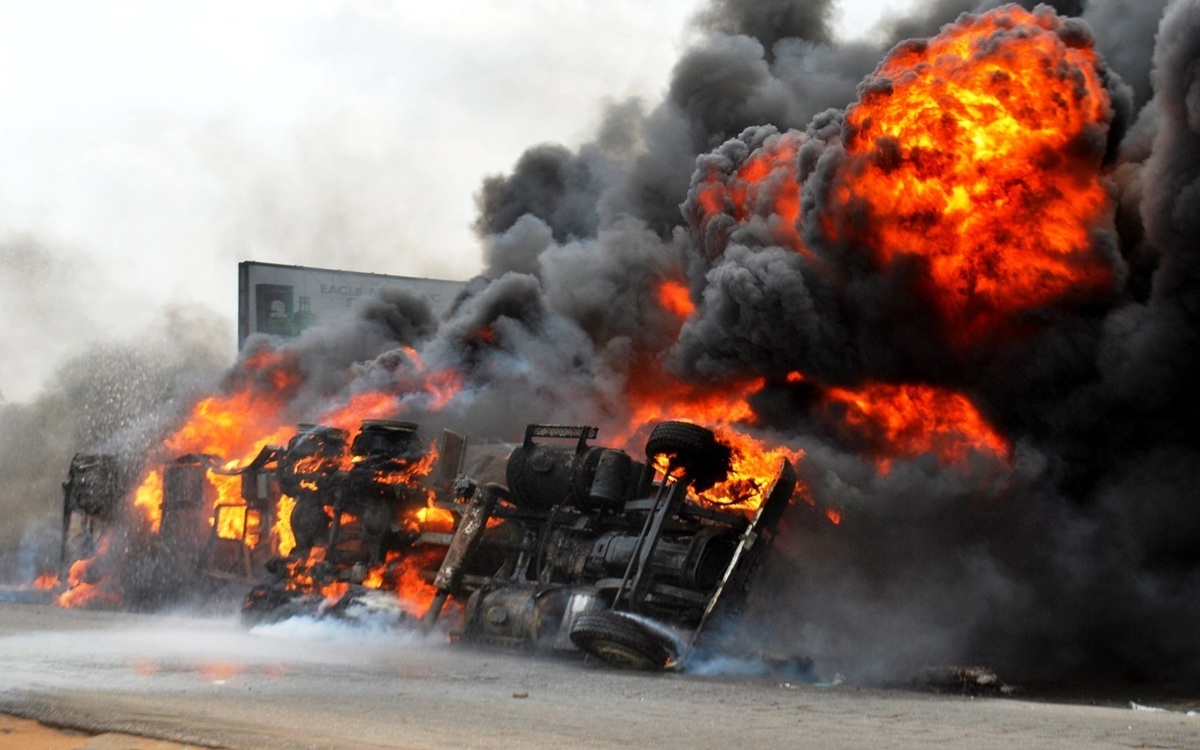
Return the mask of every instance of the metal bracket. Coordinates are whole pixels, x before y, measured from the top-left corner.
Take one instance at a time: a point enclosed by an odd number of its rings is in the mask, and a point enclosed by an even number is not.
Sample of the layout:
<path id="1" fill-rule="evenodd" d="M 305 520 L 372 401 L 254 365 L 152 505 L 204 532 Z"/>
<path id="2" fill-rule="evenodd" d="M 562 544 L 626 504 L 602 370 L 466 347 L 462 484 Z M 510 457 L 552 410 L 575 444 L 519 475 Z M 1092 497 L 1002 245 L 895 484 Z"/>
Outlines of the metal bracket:
<path id="1" fill-rule="evenodd" d="M 581 426 L 546 424 L 529 424 L 526 429 L 524 439 L 524 446 L 528 447 L 533 445 L 533 437 L 547 438 L 578 439 L 577 451 L 581 451 L 587 447 L 587 440 L 596 438 L 598 434 L 598 427 L 592 426 Z"/>

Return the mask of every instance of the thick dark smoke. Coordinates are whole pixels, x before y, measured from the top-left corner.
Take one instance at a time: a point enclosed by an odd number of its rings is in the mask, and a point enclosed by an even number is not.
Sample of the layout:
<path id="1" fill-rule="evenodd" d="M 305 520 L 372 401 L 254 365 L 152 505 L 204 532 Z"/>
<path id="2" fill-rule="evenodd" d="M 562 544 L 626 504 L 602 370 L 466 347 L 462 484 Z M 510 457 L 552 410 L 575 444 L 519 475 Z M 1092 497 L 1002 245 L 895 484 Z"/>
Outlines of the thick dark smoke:
<path id="1" fill-rule="evenodd" d="M 759 430 L 806 452 L 799 469 L 815 502 L 842 510 L 843 523 L 833 526 L 799 502 L 790 513 L 750 623 L 754 645 L 814 657 L 818 671 L 866 680 L 893 680 L 924 664 L 977 662 L 994 666 L 1010 681 L 1071 678 L 1197 680 L 1200 674 L 1200 506 L 1192 501 L 1200 474 L 1198 363 L 1200 172 L 1200 0 L 1130 5 L 1117 0 L 1057 3 L 1063 38 L 1080 45 L 1095 36 L 1112 111 L 1053 161 L 1074 159 L 1101 174 L 1117 208 L 1093 227 L 1090 257 L 1111 272 L 1111 284 L 1044 305 L 1023 335 L 995 335 L 974 346 L 950 346 L 956 331 L 930 307 L 930 274 L 918 261 L 898 261 L 883 274 L 871 268 L 869 214 L 835 208 L 836 198 L 875 165 L 852 153 L 854 102 L 887 95 L 893 82 L 871 74 L 892 45 L 998 3 L 951 0 L 926 4 L 911 17 L 890 19 L 875 42 L 840 43 L 831 37 L 828 2 L 712 0 L 695 22 L 707 34 L 681 57 L 662 103 L 627 102 L 610 107 L 595 140 L 575 150 L 551 144 L 532 146 L 507 175 L 488 177 L 477 198 L 486 266 L 441 319 L 401 291 L 382 295 L 345 328 L 309 330 L 295 342 L 253 339 L 247 353 L 278 351 L 301 377 L 284 412 L 302 422 L 355 392 L 381 389 L 400 394 L 406 415 L 433 429 L 445 425 L 483 437 L 515 438 L 530 421 L 581 422 L 619 431 L 631 418 L 630 392 L 647 381 L 674 378 L 711 388 L 753 375 L 767 383 L 751 400 Z M 930 384 L 964 393 L 1014 446 L 1011 459 L 978 452 L 949 467 L 932 455 L 895 458 L 886 469 L 821 410 L 815 382 L 852 387 L 875 381 Z M 737 211 L 704 211 L 705 190 L 762 153 L 781 154 L 757 193 Z M 685 282 L 697 309 L 684 320 L 657 299 L 668 281 Z M 455 396 L 441 403 L 426 386 L 445 372 L 458 379 Z M 163 414 L 169 387 L 152 403 L 129 405 L 136 413 Z M 22 426 L 38 418 L 25 410 L 3 413 L 6 424 Z M 62 440 L 57 467 L 82 442 Z M 775 208 L 795 198 L 795 221 Z"/>
<path id="2" fill-rule="evenodd" d="M 853 246 L 830 247 L 820 229 L 831 192 L 855 167 L 845 158 L 843 113 L 886 48 L 831 43 L 825 4 L 713 2 L 697 20 L 712 35 L 681 58 L 665 102 L 647 112 L 629 172 L 602 186 L 599 234 L 619 228 L 611 217 L 626 215 L 624 231 L 649 229 L 671 253 L 686 220 L 692 223 L 685 257 L 694 300 L 700 305 L 670 350 L 674 372 L 710 383 L 751 373 L 779 379 L 756 397 L 762 422 L 791 435 L 808 453 L 801 470 L 815 497 L 846 511 L 841 527 L 812 523 L 799 510 L 788 520 L 786 560 L 773 569 L 758 637 L 783 650 L 808 652 L 824 667 L 885 680 L 927 663 L 985 661 L 1022 678 L 1195 679 L 1200 673 L 1200 651 L 1189 634 L 1200 622 L 1197 513 L 1191 501 L 1196 461 L 1196 269 L 1189 251 L 1197 154 L 1195 103 L 1189 100 L 1197 4 L 1130 3 L 1099 1 L 1054 3 L 1057 12 L 1092 22 L 1090 29 L 1072 20 L 1064 34 L 1096 36 L 1114 111 L 1089 143 L 1119 198 L 1116 222 L 1094 235 L 1095 251 L 1112 268 L 1118 288 L 1052 313 L 1036 336 L 991 341 L 965 354 L 949 347 L 936 319 L 910 300 L 920 295 L 920 271 L 869 274 L 865 255 Z M 930 457 L 895 463 L 887 474 L 821 429 L 804 386 L 782 384 L 794 369 L 824 381 L 852 385 L 865 379 L 946 384 L 969 392 L 1016 444 L 1011 466 L 982 457 L 949 471 Z M 798 253 L 769 206 L 754 219 L 727 217 L 696 223 L 697 199 L 710 175 L 730 174 L 754 152 L 789 142 L 796 155 L 760 198 L 769 205 L 789 181 L 800 186 L 800 235 L 813 256 Z M 496 227 L 488 239 L 528 272 L 560 248 L 564 234 L 545 213 Z M 964 12 L 981 12 L 1001 3 L 946 0 L 890 20 L 882 30 L 885 45 L 932 34 Z M 523 161 L 512 176 L 488 184 L 522 185 L 530 177 Z M 546 297 L 564 293 L 543 275 Z"/>
<path id="3" fill-rule="evenodd" d="M 596 213 L 596 202 L 600 188 L 599 177 L 584 154 L 577 159 L 564 146 L 544 145 L 528 151 L 522 156 L 511 180 L 495 177 L 486 181 L 477 200 L 481 214 L 474 227 L 481 234 L 495 234 L 510 227 L 523 216 L 530 215 L 541 219 L 554 229 L 554 238 L 560 242 L 572 237 L 594 236 L 600 221 Z"/>
<path id="4" fill-rule="evenodd" d="M 881 25 L 882 29 L 889 44 L 893 45 L 907 39 L 926 38 L 937 33 L 942 26 L 953 21 L 961 14 L 977 10 L 978 0 L 933 0 L 929 3 L 917 4 L 908 15 L 886 18 Z"/>
<path id="5" fill-rule="evenodd" d="M 697 157 L 751 126 L 771 124 L 781 129 L 803 128 L 814 115 L 830 107 L 843 107 L 853 100 L 857 84 L 877 63 L 883 50 L 860 42 L 835 46 L 830 39 L 829 20 L 832 7 L 829 2 L 802 3 L 779 0 L 711 2 L 697 15 L 696 26 L 711 31 L 709 39 L 687 50 L 674 69 L 665 101 L 645 112 L 633 102 L 610 109 L 597 140 L 573 153 L 554 145 L 535 146 L 522 157 L 509 176 L 488 178 L 478 199 L 482 212 L 476 227 L 486 239 L 507 232 L 525 212 L 546 222 L 557 241 L 594 235 L 599 226 L 622 216 L 634 216 L 664 238 L 682 224 L 678 208 L 686 195 Z M 595 196 L 592 206 L 581 202 L 589 195 Z"/>
<path id="6" fill-rule="evenodd" d="M 752 0 L 728 0 L 718 3 L 712 3 L 698 13 L 695 20 L 696 25 L 712 33 L 749 36 L 758 40 L 769 51 L 778 42 L 785 39 L 798 39 L 829 45 L 833 40 L 830 19 L 833 8 L 828 0 L 806 3 L 797 3 L 786 0 L 769 0 L 765 2 L 756 2 Z"/>
<path id="7" fill-rule="evenodd" d="M 1109 64 L 1133 90 L 1136 106 L 1144 106 L 1152 97 L 1151 73 L 1153 66 L 1155 37 L 1168 0 L 1089 0 L 1081 15 L 1095 31 L 1098 48 Z"/>

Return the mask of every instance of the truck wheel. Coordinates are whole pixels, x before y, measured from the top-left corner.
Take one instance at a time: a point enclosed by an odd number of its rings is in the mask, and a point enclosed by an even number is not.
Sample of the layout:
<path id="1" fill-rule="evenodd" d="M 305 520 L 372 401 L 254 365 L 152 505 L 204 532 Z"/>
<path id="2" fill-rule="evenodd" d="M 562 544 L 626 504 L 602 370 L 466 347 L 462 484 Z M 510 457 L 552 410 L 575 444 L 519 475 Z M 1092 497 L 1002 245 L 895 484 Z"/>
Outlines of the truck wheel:
<path id="1" fill-rule="evenodd" d="M 635 621 L 611 611 L 600 610 L 581 613 L 577 618 L 569 634 L 573 643 L 582 650 L 610 665 L 623 668 L 643 670 L 659 670 L 665 668 L 669 655 L 666 647 L 661 639 Z"/>
<path id="2" fill-rule="evenodd" d="M 731 468 L 732 452 L 730 448 L 720 443 L 712 431 L 698 425 L 685 422 L 668 421 L 657 424 L 646 443 L 646 453 L 648 458 L 666 454 L 674 456 L 677 463 L 684 468 L 697 490 L 703 491 L 725 478 Z"/>

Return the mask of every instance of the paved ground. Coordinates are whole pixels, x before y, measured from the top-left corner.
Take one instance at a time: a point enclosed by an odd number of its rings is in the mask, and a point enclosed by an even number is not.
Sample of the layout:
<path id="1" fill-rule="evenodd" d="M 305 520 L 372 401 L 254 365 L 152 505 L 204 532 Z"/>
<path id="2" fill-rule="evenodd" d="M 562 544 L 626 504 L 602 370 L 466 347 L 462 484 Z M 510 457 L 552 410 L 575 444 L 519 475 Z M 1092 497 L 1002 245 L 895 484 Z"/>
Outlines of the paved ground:
<path id="1" fill-rule="evenodd" d="M 951 697 L 913 692 L 803 685 L 780 677 L 739 678 L 614 672 L 579 662 L 476 650 L 376 629 L 297 621 L 246 632 L 232 619 L 71 611 L 35 604 L 0 603 L 0 711 L 94 734 L 115 732 L 223 748 L 537 748 L 586 747 L 590 748 L 855 747 L 894 748 L 935 745 L 980 748 L 1200 748 L 1200 715 L 1134 710 L 1126 704 L 1103 707 L 1011 699 Z"/>

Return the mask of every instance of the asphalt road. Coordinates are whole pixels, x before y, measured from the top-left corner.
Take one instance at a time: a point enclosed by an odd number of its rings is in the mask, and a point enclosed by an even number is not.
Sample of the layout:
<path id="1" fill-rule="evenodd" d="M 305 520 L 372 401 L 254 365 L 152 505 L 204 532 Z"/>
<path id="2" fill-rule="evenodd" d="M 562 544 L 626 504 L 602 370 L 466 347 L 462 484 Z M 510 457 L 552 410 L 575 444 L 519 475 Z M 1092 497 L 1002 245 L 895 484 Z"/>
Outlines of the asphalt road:
<path id="1" fill-rule="evenodd" d="M 979 748 L 1200 748 L 1200 715 L 1000 698 L 971 698 L 904 691 L 806 685 L 781 678 L 620 673 L 579 661 L 474 649 L 379 628 L 298 621 L 246 631 L 233 619 L 74 611 L 33 604 L 0 603 L 0 711 L 94 732 L 119 732 L 224 748 L 535 748 L 926 747 L 932 745 Z"/>

